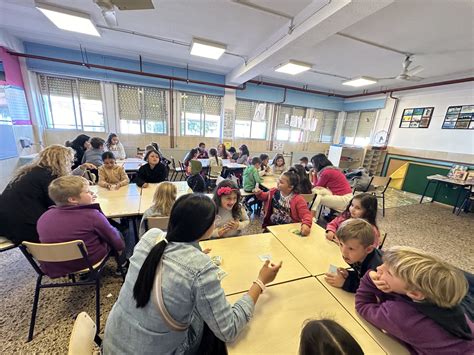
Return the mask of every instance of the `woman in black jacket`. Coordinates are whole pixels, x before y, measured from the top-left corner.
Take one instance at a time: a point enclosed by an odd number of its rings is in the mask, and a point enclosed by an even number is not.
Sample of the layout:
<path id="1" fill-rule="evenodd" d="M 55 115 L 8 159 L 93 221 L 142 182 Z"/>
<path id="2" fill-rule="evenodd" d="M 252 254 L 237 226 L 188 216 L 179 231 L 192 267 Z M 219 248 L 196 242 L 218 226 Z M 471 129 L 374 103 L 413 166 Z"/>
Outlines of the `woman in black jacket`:
<path id="1" fill-rule="evenodd" d="M 71 164 L 74 158 L 74 151 L 70 148 L 60 145 L 51 145 L 44 149 L 32 163 L 21 167 L 0 196 L 0 235 L 4 236 L 14 242 L 19 243 L 23 241 L 40 242 L 36 230 L 36 223 L 39 218 L 53 203 L 48 194 L 48 187 L 51 181 L 58 177 L 67 175 L 71 173 Z M 92 165 L 87 163 L 79 167 L 74 172 L 75 175 L 82 175 L 84 170 Z"/>

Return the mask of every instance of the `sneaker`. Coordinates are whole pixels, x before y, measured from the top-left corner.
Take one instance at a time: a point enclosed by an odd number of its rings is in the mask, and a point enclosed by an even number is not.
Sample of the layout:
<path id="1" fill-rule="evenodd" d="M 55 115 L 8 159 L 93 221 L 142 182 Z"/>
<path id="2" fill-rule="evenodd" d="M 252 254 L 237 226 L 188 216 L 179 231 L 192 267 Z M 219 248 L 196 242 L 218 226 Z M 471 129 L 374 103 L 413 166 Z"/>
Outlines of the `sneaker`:
<path id="1" fill-rule="evenodd" d="M 126 275 L 128 270 L 129 265 L 129 261 L 127 259 L 122 265 L 122 267 L 121 265 L 124 275 Z M 117 268 L 115 272 L 115 275 L 118 276 L 122 276 L 122 275 L 119 268 Z"/>

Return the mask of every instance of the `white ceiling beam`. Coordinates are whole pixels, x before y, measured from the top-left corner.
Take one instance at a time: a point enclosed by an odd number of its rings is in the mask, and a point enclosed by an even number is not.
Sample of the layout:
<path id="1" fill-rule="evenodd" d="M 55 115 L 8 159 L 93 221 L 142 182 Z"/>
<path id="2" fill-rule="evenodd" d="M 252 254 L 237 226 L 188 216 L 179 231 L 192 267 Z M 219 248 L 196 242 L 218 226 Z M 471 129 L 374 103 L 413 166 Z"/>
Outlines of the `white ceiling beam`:
<path id="1" fill-rule="evenodd" d="M 293 22 L 293 27 L 289 30 L 290 24 L 284 26 L 269 38 L 249 56 L 250 60 L 231 71 L 226 77 L 226 84 L 239 85 L 258 76 L 290 59 L 303 60 L 303 58 L 298 58 L 298 47 L 302 48 L 307 47 L 309 42 L 312 47 L 338 32 L 369 16 L 394 2 L 394 0 L 315 0 L 296 16 Z"/>

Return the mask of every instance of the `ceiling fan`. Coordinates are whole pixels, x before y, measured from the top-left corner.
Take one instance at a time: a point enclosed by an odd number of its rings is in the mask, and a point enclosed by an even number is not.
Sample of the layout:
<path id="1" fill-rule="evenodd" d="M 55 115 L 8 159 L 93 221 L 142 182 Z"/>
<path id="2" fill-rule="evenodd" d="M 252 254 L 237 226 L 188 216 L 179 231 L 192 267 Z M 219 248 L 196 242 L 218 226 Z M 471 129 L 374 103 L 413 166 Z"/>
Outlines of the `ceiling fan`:
<path id="1" fill-rule="evenodd" d="M 402 69 L 401 73 L 394 77 L 378 78 L 378 80 L 384 80 L 393 79 L 409 81 L 420 81 L 424 79 L 423 77 L 416 76 L 416 73 L 417 74 L 424 70 L 424 68 L 420 65 L 415 66 L 411 68 L 410 67 L 413 61 L 411 60 L 412 55 L 410 54 L 411 55 L 406 55 L 406 56 L 402 64 Z"/>
<path id="2" fill-rule="evenodd" d="M 101 10 L 104 18 L 107 24 L 112 27 L 117 26 L 117 19 L 116 15 L 115 8 L 117 8 L 122 11 L 131 10 L 143 10 L 154 9 L 154 6 L 152 0 L 93 0 L 96 4 Z"/>

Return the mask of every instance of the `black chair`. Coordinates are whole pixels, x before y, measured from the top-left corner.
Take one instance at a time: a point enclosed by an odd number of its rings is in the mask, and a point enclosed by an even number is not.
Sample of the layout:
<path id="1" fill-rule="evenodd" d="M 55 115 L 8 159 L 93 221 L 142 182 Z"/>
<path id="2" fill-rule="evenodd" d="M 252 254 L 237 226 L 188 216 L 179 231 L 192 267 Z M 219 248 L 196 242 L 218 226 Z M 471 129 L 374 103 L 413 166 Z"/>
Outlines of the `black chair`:
<path id="1" fill-rule="evenodd" d="M 36 284 L 32 312 L 28 337 L 28 341 L 32 341 L 39 299 L 39 293 L 42 288 L 52 288 L 76 286 L 84 286 L 95 285 L 96 316 L 97 334 L 100 329 L 100 282 L 102 273 L 107 261 L 114 253 L 113 251 L 109 252 L 104 258 L 97 263 L 93 265 L 89 259 L 85 244 L 82 240 L 73 240 L 73 241 L 61 243 L 39 243 L 23 242 L 19 247 L 38 275 Z M 70 281 L 42 284 L 43 276 L 48 276 L 41 269 L 39 265 L 43 262 L 63 262 L 82 259 L 88 267 L 59 277 L 68 276 Z M 84 280 L 76 280 L 76 276 L 89 273 L 89 276 Z M 123 279 L 125 279 L 125 274 L 117 258 L 117 264 Z M 52 280 L 57 278 L 51 278 Z"/>

